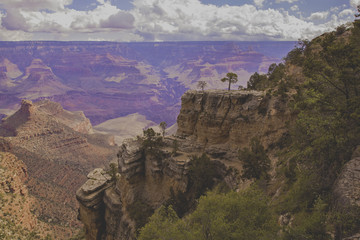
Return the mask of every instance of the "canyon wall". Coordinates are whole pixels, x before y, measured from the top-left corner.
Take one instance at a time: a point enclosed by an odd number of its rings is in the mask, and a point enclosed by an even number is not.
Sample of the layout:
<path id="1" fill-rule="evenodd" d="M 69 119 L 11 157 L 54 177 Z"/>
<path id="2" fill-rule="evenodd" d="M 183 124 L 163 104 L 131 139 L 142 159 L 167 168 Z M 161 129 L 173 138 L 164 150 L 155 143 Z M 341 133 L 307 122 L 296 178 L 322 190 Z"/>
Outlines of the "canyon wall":
<path id="1" fill-rule="evenodd" d="M 141 139 L 127 140 L 120 148 L 118 155 L 118 176 L 112 180 L 104 175 L 94 178 L 92 173 L 87 181 L 77 192 L 77 198 L 80 204 L 80 219 L 84 223 L 88 239 L 135 239 L 136 230 L 139 226 L 139 219 L 134 219 L 133 211 L 144 211 L 144 215 L 147 209 L 154 210 L 171 199 L 171 191 L 184 193 L 189 192 L 189 167 L 191 156 L 205 154 L 214 162 L 219 182 L 224 182 L 229 188 L 236 189 L 240 188 L 245 184 L 238 174 L 242 168 L 238 156 L 238 150 L 249 146 L 251 139 L 259 136 L 273 161 L 277 160 L 271 153 L 287 134 L 286 122 L 291 120 L 291 115 L 286 107 L 286 103 L 281 98 L 254 91 L 218 91 L 187 91 L 182 98 L 182 107 L 177 120 L 178 128 L 176 135 L 163 138 L 164 143 L 156 154 L 147 152 L 142 148 Z M 176 142 L 176 154 L 172 153 Z"/>

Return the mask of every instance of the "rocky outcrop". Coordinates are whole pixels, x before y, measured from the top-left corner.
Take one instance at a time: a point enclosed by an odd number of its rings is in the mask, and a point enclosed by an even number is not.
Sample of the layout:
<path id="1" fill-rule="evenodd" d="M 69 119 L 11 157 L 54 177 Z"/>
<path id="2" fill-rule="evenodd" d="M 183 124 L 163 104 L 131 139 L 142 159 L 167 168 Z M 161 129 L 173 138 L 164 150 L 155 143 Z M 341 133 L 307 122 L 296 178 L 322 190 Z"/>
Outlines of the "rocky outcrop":
<path id="1" fill-rule="evenodd" d="M 238 149 L 249 145 L 250 140 L 254 137 L 259 137 L 270 154 L 272 148 L 276 148 L 286 132 L 285 122 L 291 119 L 290 113 L 284 109 L 286 105 L 281 99 L 267 95 L 263 92 L 247 91 L 207 91 L 203 92 L 189 91 L 182 97 L 182 108 L 178 120 L 178 128 L 176 136 L 165 137 L 163 145 L 155 151 L 145 151 L 142 147 L 142 139 L 124 141 L 118 153 L 118 169 L 119 175 L 113 186 L 109 187 L 105 186 L 96 192 L 83 195 L 84 191 L 80 189 L 77 197 L 80 203 L 80 217 L 88 230 L 88 239 L 96 239 L 95 234 L 90 232 L 96 222 L 105 222 L 104 229 L 96 231 L 101 232 L 106 239 L 134 239 L 139 219 L 135 219 L 130 209 L 140 203 L 146 213 L 146 208 L 154 210 L 171 198 L 171 190 L 188 194 L 191 190 L 189 179 L 189 169 L 191 156 L 206 153 L 215 164 L 218 177 L 217 181 L 224 181 L 232 190 L 240 187 L 241 180 L 238 174 L 242 168 L 238 158 Z M 87 198 L 94 199 L 104 205 L 104 209 L 87 206 Z"/>
<path id="2" fill-rule="evenodd" d="M 111 181 L 111 177 L 102 169 L 95 169 L 87 175 L 88 180 L 76 192 L 76 196 L 79 202 L 80 202 L 79 211 L 82 215 L 79 215 L 80 219 L 84 225 L 86 230 L 86 235 L 91 239 L 100 239 L 104 232 L 105 226 L 105 222 L 103 221 L 104 215 L 104 203 L 103 201 L 104 191 L 111 186 L 110 179 Z"/>
<path id="3" fill-rule="evenodd" d="M 139 219 L 135 219 L 130 212 L 132 207 L 139 203 L 146 203 L 144 206 L 150 210 L 154 210 L 170 198 L 170 190 L 185 192 L 187 188 L 188 180 L 187 175 L 188 169 L 189 157 L 184 155 L 172 156 L 168 150 L 169 144 L 172 140 L 167 138 L 165 144 L 157 154 L 151 153 L 145 153 L 142 148 L 139 140 L 127 139 L 120 148 L 118 155 L 118 174 L 114 185 L 110 186 L 105 180 L 101 182 L 90 179 L 77 191 L 77 198 L 80 204 L 79 215 L 87 230 L 87 239 L 99 239 L 99 234 L 107 239 L 134 239 L 136 235 L 136 230 L 139 223 Z M 137 209 L 134 211 L 142 211 L 146 212 L 146 210 Z"/>
<path id="4" fill-rule="evenodd" d="M 202 144 L 211 146 L 218 145 L 223 145 L 224 147 L 236 149 L 236 148 L 248 146 L 252 137 L 259 137 L 266 148 L 277 143 L 287 131 L 286 124 L 291 118 L 290 112 L 286 107 L 286 103 L 279 98 L 267 95 L 263 92 L 251 91 L 228 91 L 212 90 L 203 92 L 195 91 L 187 91 L 182 98 L 182 107 L 178 119 L 178 126 L 177 135 L 181 137 L 185 137 Z"/>
<path id="5" fill-rule="evenodd" d="M 360 190 L 359 192 L 360 186 L 360 145 L 355 151 L 353 155 L 351 160 L 345 164 L 338 178 L 334 188 L 334 193 L 336 205 L 341 208 L 345 209 L 354 206 L 360 207 Z"/>

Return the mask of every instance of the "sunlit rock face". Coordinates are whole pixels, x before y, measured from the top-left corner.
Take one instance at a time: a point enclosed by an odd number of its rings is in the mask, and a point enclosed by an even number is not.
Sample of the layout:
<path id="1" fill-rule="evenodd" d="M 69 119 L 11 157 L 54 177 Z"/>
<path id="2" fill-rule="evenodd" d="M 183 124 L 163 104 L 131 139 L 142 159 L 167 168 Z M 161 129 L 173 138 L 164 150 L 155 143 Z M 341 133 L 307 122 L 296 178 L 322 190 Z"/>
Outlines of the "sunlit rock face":
<path id="1" fill-rule="evenodd" d="M 182 97 L 182 107 L 177 121 L 178 125 L 177 135 L 187 138 L 202 144 L 215 145 L 223 145 L 235 149 L 241 147 L 249 146 L 250 140 L 255 137 L 259 137 L 266 148 L 275 143 L 287 132 L 286 122 L 291 121 L 291 114 L 285 103 L 280 98 L 271 96 L 259 91 L 237 91 L 212 90 L 208 91 L 187 91 Z"/>
<path id="2" fill-rule="evenodd" d="M 0 114 L 8 114 L 18 108 L 21 99 L 35 100 L 45 98 L 58 102 L 67 110 L 76 111 L 82 110 L 94 126 L 107 120 L 125 116 L 134 113 L 138 113 L 157 123 L 165 121 L 170 125 L 176 122 L 176 118 L 180 109 L 180 97 L 188 89 L 195 89 L 198 81 L 207 81 L 207 89 L 226 88 L 224 84 L 219 81 L 227 72 L 236 72 L 239 77 L 239 82 L 234 86 L 235 90 L 240 84 L 245 85 L 250 75 L 254 72 L 266 72 L 269 65 L 274 62 L 279 62 L 293 46 L 294 42 L 191 42 L 135 43 L 86 42 L 0 42 Z"/>

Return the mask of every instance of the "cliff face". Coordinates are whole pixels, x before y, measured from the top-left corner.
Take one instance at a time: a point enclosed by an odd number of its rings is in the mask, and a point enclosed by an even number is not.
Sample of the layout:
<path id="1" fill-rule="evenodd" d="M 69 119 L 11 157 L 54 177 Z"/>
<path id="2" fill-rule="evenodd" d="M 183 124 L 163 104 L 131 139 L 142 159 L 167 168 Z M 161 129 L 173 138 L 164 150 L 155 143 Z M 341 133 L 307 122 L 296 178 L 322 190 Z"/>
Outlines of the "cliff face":
<path id="1" fill-rule="evenodd" d="M 188 182 L 187 175 L 189 160 L 183 156 L 173 157 L 164 147 L 159 155 L 155 156 L 151 154 L 144 154 L 138 141 L 129 139 L 123 143 L 118 154 L 118 172 L 115 183 L 102 169 L 96 169 L 88 175 L 88 180 L 77 192 L 77 198 L 80 204 L 79 214 L 80 220 L 84 223 L 87 235 L 87 239 L 99 239 L 104 236 L 107 239 L 135 239 L 137 226 L 141 223 L 141 219 L 135 219 L 133 212 L 137 211 L 142 215 L 146 216 L 147 212 L 154 210 L 170 198 L 170 188 L 177 192 L 186 190 Z M 168 139 L 169 143 L 164 144 L 169 144 L 173 141 Z"/>
<path id="2" fill-rule="evenodd" d="M 132 210 L 141 207 L 145 215 L 146 209 L 154 210 L 163 204 L 171 198 L 171 188 L 175 192 L 189 193 L 191 186 L 189 182 L 189 167 L 191 156 L 205 152 L 215 164 L 218 182 L 222 181 L 227 184 L 230 188 L 237 189 L 243 184 L 234 168 L 241 171 L 237 153 L 238 149 L 249 146 L 252 137 L 261 137 L 266 148 L 271 152 L 272 143 L 280 141 L 286 133 L 285 122 L 290 120 L 290 113 L 285 110 L 285 103 L 279 98 L 267 96 L 262 92 L 236 91 L 207 91 L 203 92 L 189 91 L 182 98 L 182 107 L 177 121 L 178 127 L 176 136 L 164 138 L 164 144 L 157 154 L 144 152 L 138 140 L 127 140 L 120 148 L 118 155 L 118 175 L 117 180 L 113 182 L 101 176 L 100 182 L 91 177 L 77 192 L 77 198 L 80 204 L 80 218 L 86 229 L 88 239 L 98 239 L 102 237 L 109 239 L 133 239 L 140 220 L 135 218 Z M 177 154 L 171 154 L 174 148 L 175 140 L 178 147 Z"/>
<path id="3" fill-rule="evenodd" d="M 286 103 L 279 98 L 267 95 L 263 92 L 253 91 L 221 91 L 217 90 L 204 92 L 192 91 L 187 91 L 182 98 L 182 107 L 178 119 L 178 126 L 177 135 L 188 138 L 199 143 L 207 145 L 221 145 L 228 148 L 242 148 L 248 146 L 252 137 L 260 137 L 265 147 L 269 147 L 273 143 L 279 140 L 286 131 L 286 122 L 291 119 L 290 112 L 286 107 Z"/>

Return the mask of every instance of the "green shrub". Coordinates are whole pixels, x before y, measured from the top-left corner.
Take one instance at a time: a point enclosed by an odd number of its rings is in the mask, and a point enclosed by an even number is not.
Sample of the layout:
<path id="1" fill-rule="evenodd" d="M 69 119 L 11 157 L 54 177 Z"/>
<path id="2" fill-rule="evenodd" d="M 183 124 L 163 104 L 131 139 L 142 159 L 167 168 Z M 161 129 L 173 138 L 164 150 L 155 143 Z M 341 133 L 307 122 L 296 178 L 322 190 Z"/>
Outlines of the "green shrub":
<path id="1" fill-rule="evenodd" d="M 268 177 L 268 172 L 270 169 L 270 160 L 266 154 L 264 147 L 261 144 L 258 138 L 253 138 L 251 141 L 251 149 L 246 148 L 242 150 L 239 150 L 239 160 L 242 162 L 243 166 L 242 177 L 246 179 L 258 179 L 262 178 L 267 179 Z"/>

